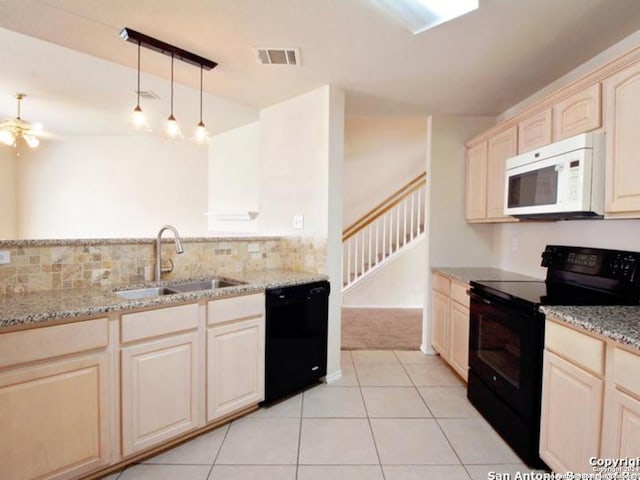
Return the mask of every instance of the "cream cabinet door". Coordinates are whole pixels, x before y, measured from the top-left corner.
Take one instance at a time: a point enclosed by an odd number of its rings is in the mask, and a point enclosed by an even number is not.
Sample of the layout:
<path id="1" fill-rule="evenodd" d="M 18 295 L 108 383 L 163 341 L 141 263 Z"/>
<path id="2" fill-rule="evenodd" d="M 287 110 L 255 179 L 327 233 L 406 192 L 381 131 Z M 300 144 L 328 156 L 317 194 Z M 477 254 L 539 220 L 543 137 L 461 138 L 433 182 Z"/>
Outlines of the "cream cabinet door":
<path id="1" fill-rule="evenodd" d="M 605 418 L 603 443 L 602 448 L 602 455 L 607 458 L 635 458 L 640 457 L 640 400 L 637 399 L 613 387 L 611 394 L 608 398 L 607 412 Z"/>
<path id="2" fill-rule="evenodd" d="M 597 83 L 585 89 L 554 105 L 553 110 L 553 136 L 555 142 L 569 137 L 600 128 L 601 124 L 601 85 Z"/>
<path id="3" fill-rule="evenodd" d="M 432 304 L 431 339 L 433 348 L 441 355 L 444 360 L 449 361 L 449 296 L 445 295 L 438 291 L 432 289 Z"/>
<path id="4" fill-rule="evenodd" d="M 0 477 L 15 480 L 40 479 L 62 479 L 77 478 L 110 462 L 110 439 L 109 414 L 112 404 L 110 400 L 108 378 L 109 355 L 103 352 L 7 371 L 0 373 Z"/>
<path id="5" fill-rule="evenodd" d="M 519 123 L 518 128 L 518 154 L 524 153 L 549 144 L 552 142 L 552 111 L 550 108 L 531 116 Z"/>
<path id="6" fill-rule="evenodd" d="M 546 350 L 544 354 L 541 425 L 540 442 L 540 457 L 556 472 L 594 472 L 589 463 L 589 457 L 600 457 L 601 422 L 603 409 L 603 380 Z"/>
<path id="7" fill-rule="evenodd" d="M 492 137 L 488 140 L 487 159 L 487 200 L 486 215 L 488 220 L 504 220 L 512 218 L 504 215 L 505 191 L 505 160 L 517 154 L 517 127 L 514 126 Z"/>
<path id="8" fill-rule="evenodd" d="M 486 219 L 487 171 L 487 143 L 483 142 L 468 149 L 466 157 L 465 188 L 465 218 L 469 221 L 477 221 Z"/>
<path id="9" fill-rule="evenodd" d="M 199 351 L 198 332 L 191 332 L 124 347 L 121 352 L 122 384 L 122 448 L 124 457 L 156 445 L 197 427 L 199 415 Z"/>
<path id="10" fill-rule="evenodd" d="M 264 317 L 232 322 L 210 328 L 207 333 L 207 421 L 215 420 L 257 403 L 264 399 L 265 325 Z"/>
<path id="11" fill-rule="evenodd" d="M 450 340 L 449 363 L 465 381 L 468 381 L 468 359 L 469 337 L 469 308 L 454 301 L 450 301 Z"/>
<path id="12" fill-rule="evenodd" d="M 606 150 L 606 195 L 605 212 L 613 214 L 621 214 L 626 217 L 635 218 L 640 217 L 640 162 L 640 136 L 637 129 L 640 124 L 640 63 L 636 63 L 604 81 L 605 112 Z"/>

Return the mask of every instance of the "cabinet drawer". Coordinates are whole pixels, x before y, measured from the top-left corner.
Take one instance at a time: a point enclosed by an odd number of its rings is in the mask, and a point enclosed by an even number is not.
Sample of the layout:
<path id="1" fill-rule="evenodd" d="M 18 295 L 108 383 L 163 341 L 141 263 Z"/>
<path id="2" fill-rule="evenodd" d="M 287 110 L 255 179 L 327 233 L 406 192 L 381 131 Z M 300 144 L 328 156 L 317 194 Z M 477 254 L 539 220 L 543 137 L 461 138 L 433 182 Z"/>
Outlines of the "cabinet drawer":
<path id="1" fill-rule="evenodd" d="M 122 315 L 121 328 L 121 339 L 123 343 L 179 332 L 196 329 L 198 326 L 198 304 L 189 304 L 152 310 L 131 314 Z"/>
<path id="2" fill-rule="evenodd" d="M 613 379 L 615 383 L 640 397 L 640 378 L 637 373 L 640 372 L 640 356 L 619 348 L 614 348 L 613 352 Z"/>
<path id="3" fill-rule="evenodd" d="M 546 321 L 545 342 L 546 348 L 563 357 L 568 359 L 577 365 L 600 375 L 604 375 L 604 365 L 605 345 L 604 341 L 595 338 L 563 326 L 551 321 Z"/>
<path id="4" fill-rule="evenodd" d="M 469 287 L 468 283 L 462 283 L 455 281 L 451 281 L 451 291 L 450 298 L 454 301 L 468 308 L 470 304 L 470 298 L 466 293 Z"/>
<path id="5" fill-rule="evenodd" d="M 265 303 L 264 294 L 260 294 L 248 295 L 217 300 L 208 302 L 207 317 L 207 321 L 208 325 L 217 324 L 236 319 L 260 316 L 264 315 Z"/>
<path id="6" fill-rule="evenodd" d="M 450 287 L 451 283 L 450 279 L 439 274 L 434 274 L 432 277 L 432 288 L 448 296 L 449 296 L 450 292 Z"/>
<path id="7" fill-rule="evenodd" d="M 69 324 L 38 328 L 31 330 L 19 331 L 0 335 L 0 368 L 58 356 L 81 352 L 108 346 L 108 318 L 99 318 L 99 319 L 83 321 Z"/>

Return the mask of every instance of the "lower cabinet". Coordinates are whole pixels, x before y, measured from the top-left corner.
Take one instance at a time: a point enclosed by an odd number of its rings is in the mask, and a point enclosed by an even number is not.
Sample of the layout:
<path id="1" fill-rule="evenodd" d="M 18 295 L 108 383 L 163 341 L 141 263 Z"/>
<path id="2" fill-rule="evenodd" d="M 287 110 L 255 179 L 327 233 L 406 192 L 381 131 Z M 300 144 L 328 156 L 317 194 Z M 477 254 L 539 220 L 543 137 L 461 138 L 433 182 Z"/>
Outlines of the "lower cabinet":
<path id="1" fill-rule="evenodd" d="M 608 458 L 633 458 L 640 457 L 640 377 L 638 373 L 640 369 L 640 355 L 613 346 L 607 352 L 610 365 L 610 378 L 606 385 L 605 402 L 606 406 L 603 427 L 603 436 L 602 455 Z"/>
<path id="2" fill-rule="evenodd" d="M 588 462 L 590 457 L 600 457 L 600 430 L 603 402 L 603 380 L 546 350 L 544 356 L 544 382 L 543 380 L 540 450 L 541 458 L 556 472 L 594 472 Z"/>
<path id="3" fill-rule="evenodd" d="M 199 364 L 200 336 L 198 330 L 198 305 L 193 304 L 123 315 L 121 328 L 124 345 L 121 350 L 122 454 L 127 456 L 152 447 L 198 427 L 201 395 L 200 382 L 201 369 Z"/>
<path id="4" fill-rule="evenodd" d="M 449 363 L 464 380 L 468 381 L 469 333 L 469 318 L 470 312 L 469 307 L 452 300 L 450 306 L 450 344 Z"/>
<path id="5" fill-rule="evenodd" d="M 607 420 L 604 427 L 605 431 L 602 453 L 605 458 L 637 458 L 640 454 L 640 399 L 615 388 L 611 392 L 609 407 L 610 411 L 607 416 Z"/>
<path id="6" fill-rule="evenodd" d="M 468 378 L 469 319 L 469 298 L 467 294 L 468 284 L 460 281 L 450 279 L 440 274 L 434 274 L 432 278 L 432 292 L 431 341 L 434 348 L 466 382 Z"/>
<path id="7" fill-rule="evenodd" d="M 432 346 L 441 356 L 445 361 L 449 361 L 449 340 L 450 336 L 449 327 L 449 295 L 433 289 L 432 296 L 431 337 Z"/>
<path id="8" fill-rule="evenodd" d="M 589 458 L 636 458 L 640 456 L 640 378 L 637 374 L 640 369 L 640 354 L 619 347 L 618 343 L 575 330 L 547 318 L 546 324 L 543 378 L 540 453 L 541 458 L 556 472 L 574 472 L 595 473 Z"/>
<path id="9" fill-rule="evenodd" d="M 198 303 L 159 308 L 123 314 L 118 319 L 100 318 L 53 326 L 0 334 L 0 480 L 67 480 L 83 478 L 105 468 L 195 431 L 208 423 L 232 416 L 258 404 L 264 397 L 265 327 L 264 293 L 259 293 Z"/>
<path id="10" fill-rule="evenodd" d="M 264 294 L 224 299 L 209 302 L 208 315 L 207 348 L 207 421 L 213 421 L 256 404 L 264 399 L 265 335 Z"/>
<path id="11" fill-rule="evenodd" d="M 43 328 L 0 335 L 0 457 L 0 478 L 16 480 L 76 478 L 107 465 L 111 460 L 111 415 L 115 407 L 110 399 L 114 386 L 110 381 L 110 355 L 106 348 L 108 344 L 107 318 L 103 318 L 80 323 Z"/>

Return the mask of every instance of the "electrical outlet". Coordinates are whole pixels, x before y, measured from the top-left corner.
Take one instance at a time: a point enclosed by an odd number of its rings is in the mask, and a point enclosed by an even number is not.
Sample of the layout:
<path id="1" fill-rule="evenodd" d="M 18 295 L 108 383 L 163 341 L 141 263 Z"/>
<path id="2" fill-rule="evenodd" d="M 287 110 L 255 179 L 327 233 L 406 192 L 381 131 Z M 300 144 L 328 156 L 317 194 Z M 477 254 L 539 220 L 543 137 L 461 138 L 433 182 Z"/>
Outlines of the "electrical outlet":
<path id="1" fill-rule="evenodd" d="M 511 249 L 513 252 L 517 252 L 519 248 L 519 245 L 518 238 L 512 238 L 511 241 Z"/>
<path id="2" fill-rule="evenodd" d="M 9 264 L 10 262 L 10 251 L 0 251 L 0 264 Z"/>
<path id="3" fill-rule="evenodd" d="M 303 229 L 304 227 L 304 219 L 303 215 L 294 215 L 293 218 L 293 228 L 296 229 Z"/>

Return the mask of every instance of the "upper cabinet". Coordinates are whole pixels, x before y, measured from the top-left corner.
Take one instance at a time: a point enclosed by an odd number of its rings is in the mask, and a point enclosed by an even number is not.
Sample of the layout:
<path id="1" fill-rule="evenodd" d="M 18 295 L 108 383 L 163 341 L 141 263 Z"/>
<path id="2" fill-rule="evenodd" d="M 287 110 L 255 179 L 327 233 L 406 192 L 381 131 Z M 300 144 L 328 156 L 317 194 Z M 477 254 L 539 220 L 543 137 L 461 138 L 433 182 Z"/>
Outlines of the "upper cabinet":
<path id="1" fill-rule="evenodd" d="M 518 124 L 518 153 L 523 153 L 550 144 L 552 140 L 552 109 L 549 108 L 539 113 L 526 118 Z"/>
<path id="2" fill-rule="evenodd" d="M 486 182 L 487 172 L 487 143 L 486 141 L 472 147 L 467 150 L 466 165 L 465 204 L 465 216 L 468 221 L 480 221 L 486 219 L 486 190 L 487 186 Z"/>
<path id="3" fill-rule="evenodd" d="M 600 84 L 597 83 L 555 104 L 553 108 L 553 140 L 558 141 L 569 137 L 600 128 L 601 124 L 601 91 Z"/>
<path id="4" fill-rule="evenodd" d="M 514 126 L 493 136 L 488 139 L 487 196 L 487 220 L 503 220 L 511 218 L 504 215 L 505 175 L 505 163 L 507 159 L 517 154 L 517 128 Z"/>
<path id="5" fill-rule="evenodd" d="M 504 182 L 505 162 L 507 158 L 517 154 L 517 128 L 514 126 L 494 135 L 487 140 L 470 147 L 467 151 L 465 205 L 465 218 L 470 222 L 481 222 L 512 221 L 516 219 L 504 215 Z"/>
<path id="6" fill-rule="evenodd" d="M 604 85 L 605 115 L 606 147 L 606 188 L 605 209 L 607 216 L 624 217 L 640 217 L 640 148 L 640 136 L 637 131 L 640 120 L 640 63 L 635 63 L 605 80 Z"/>

